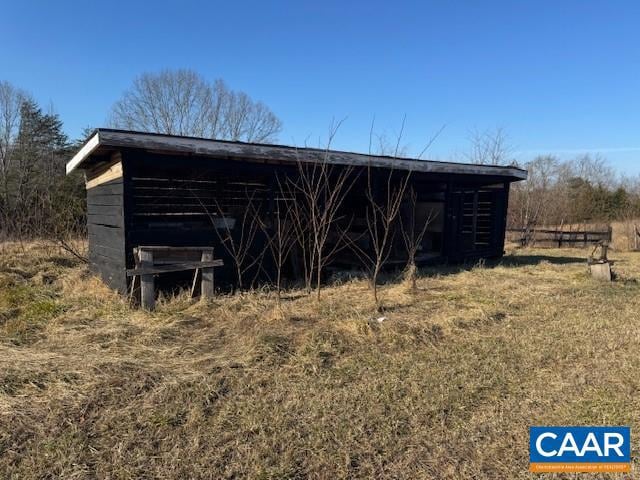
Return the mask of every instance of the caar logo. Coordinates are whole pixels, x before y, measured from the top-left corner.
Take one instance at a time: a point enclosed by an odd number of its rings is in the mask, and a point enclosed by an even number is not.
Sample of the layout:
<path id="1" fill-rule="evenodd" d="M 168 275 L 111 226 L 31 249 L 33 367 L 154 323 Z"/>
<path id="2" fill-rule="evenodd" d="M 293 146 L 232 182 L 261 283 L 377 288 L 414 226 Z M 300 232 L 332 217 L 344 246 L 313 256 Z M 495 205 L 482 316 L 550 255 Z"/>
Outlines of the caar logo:
<path id="1" fill-rule="evenodd" d="M 536 426 L 530 428 L 530 472 L 630 472 L 630 427 L 544 427 Z"/>

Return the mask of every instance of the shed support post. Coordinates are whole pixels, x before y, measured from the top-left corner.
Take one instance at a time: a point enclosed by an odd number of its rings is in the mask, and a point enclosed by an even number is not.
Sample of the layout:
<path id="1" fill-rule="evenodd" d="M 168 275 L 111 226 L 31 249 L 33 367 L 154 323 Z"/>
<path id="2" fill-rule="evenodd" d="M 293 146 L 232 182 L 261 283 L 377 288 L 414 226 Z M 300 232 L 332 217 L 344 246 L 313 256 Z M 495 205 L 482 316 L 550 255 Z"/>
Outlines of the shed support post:
<path id="1" fill-rule="evenodd" d="M 141 305 L 143 309 L 149 310 L 153 310 L 155 306 L 155 299 L 154 276 L 153 274 L 144 274 L 140 276 L 141 278 Z M 140 268 L 153 268 L 153 252 L 141 248 L 139 250 Z"/>
<path id="2" fill-rule="evenodd" d="M 204 267 L 201 271 L 201 298 L 212 298 L 214 295 L 214 267 Z M 202 262 L 208 262 L 213 261 L 214 257 L 213 253 L 213 249 L 203 249 L 201 256 Z"/>

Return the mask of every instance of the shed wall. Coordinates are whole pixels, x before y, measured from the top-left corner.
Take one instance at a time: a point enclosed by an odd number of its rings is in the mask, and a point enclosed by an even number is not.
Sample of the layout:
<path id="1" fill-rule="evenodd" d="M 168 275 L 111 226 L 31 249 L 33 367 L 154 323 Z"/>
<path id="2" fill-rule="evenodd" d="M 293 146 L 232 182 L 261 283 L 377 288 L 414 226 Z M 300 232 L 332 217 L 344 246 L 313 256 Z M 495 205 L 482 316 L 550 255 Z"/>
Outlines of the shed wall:
<path id="1" fill-rule="evenodd" d="M 124 191 L 123 175 L 118 176 L 108 173 L 105 177 L 105 172 L 113 171 L 112 167 L 120 162 L 118 158 L 97 170 L 87 173 L 87 209 L 87 225 L 89 245 L 89 258 L 92 269 L 98 273 L 106 284 L 122 293 L 127 291 L 125 252 Z"/>
<path id="2" fill-rule="evenodd" d="M 109 286 L 123 293 L 127 291 L 126 269 L 134 266 L 133 249 L 139 245 L 176 246 L 214 246 L 216 258 L 221 258 L 226 266 L 216 269 L 216 282 L 233 283 L 235 276 L 232 259 L 223 246 L 214 226 L 215 218 L 221 214 L 233 217 L 240 222 L 249 196 L 265 215 L 274 211 L 275 193 L 279 176 L 296 173 L 296 166 L 262 164 L 221 158 L 205 161 L 199 157 L 155 154 L 125 149 L 113 155 L 97 169 L 87 173 L 88 185 L 87 196 L 89 244 L 89 255 L 92 266 Z M 458 262 L 502 255 L 509 183 L 498 177 L 414 173 L 411 182 L 424 206 L 439 202 L 444 205 L 441 234 L 432 233 L 430 242 L 437 254 L 428 256 L 429 260 Z M 363 186 L 355 187 L 345 203 L 351 213 L 367 208 L 362 198 Z M 254 241 L 264 245 L 263 232 L 258 231 Z M 391 263 L 402 264 L 401 244 L 397 250 L 400 255 Z M 346 252 L 341 256 L 355 258 Z"/>

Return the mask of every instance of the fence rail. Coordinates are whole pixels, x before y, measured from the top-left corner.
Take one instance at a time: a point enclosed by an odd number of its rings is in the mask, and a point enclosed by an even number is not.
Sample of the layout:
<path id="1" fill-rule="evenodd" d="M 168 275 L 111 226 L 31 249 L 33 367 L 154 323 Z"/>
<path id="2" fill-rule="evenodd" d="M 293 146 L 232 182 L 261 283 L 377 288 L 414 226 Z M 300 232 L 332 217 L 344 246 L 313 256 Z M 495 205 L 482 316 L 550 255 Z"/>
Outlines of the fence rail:
<path id="1" fill-rule="evenodd" d="M 548 228 L 507 229 L 507 237 L 509 241 L 516 242 L 523 246 L 554 247 L 586 247 L 601 242 L 611 243 L 612 239 L 612 227 L 608 226 L 606 229 L 598 230 L 594 229 L 576 230 L 568 230 Z"/>

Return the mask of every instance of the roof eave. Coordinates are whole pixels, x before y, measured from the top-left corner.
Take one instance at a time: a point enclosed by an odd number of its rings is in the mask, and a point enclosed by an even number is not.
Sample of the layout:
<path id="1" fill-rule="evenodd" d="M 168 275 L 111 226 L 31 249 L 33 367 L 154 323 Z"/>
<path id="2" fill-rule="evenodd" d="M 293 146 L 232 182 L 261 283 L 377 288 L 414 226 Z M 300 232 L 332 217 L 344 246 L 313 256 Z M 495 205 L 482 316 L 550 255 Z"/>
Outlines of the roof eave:
<path id="1" fill-rule="evenodd" d="M 474 165 L 451 162 L 426 161 L 421 165 L 418 161 L 411 159 L 381 157 L 349 152 L 332 151 L 328 157 L 324 156 L 328 152 L 314 149 L 298 149 L 294 147 L 272 145 L 246 144 L 176 136 L 98 129 L 89 138 L 85 144 L 66 165 L 67 174 L 78 168 L 100 148 L 116 147 L 143 148 L 149 150 L 162 150 L 173 149 L 180 152 L 190 152 L 204 156 L 215 157 L 221 155 L 260 159 L 274 153 L 270 150 L 276 150 L 282 161 L 294 161 L 313 162 L 315 157 L 325 158 L 332 163 L 341 163 L 350 164 L 354 163 L 367 164 L 377 167 L 389 167 L 391 161 L 404 170 L 433 173 L 493 175 L 514 181 L 527 180 L 527 171 L 511 166 L 502 166 Z M 308 159 L 298 153 L 309 152 Z M 245 148 L 254 148 L 253 152 L 247 152 Z"/>
<path id="2" fill-rule="evenodd" d="M 74 170 L 87 158 L 97 149 L 100 144 L 100 132 L 96 131 L 83 146 L 66 165 L 66 175 L 70 174 Z"/>

